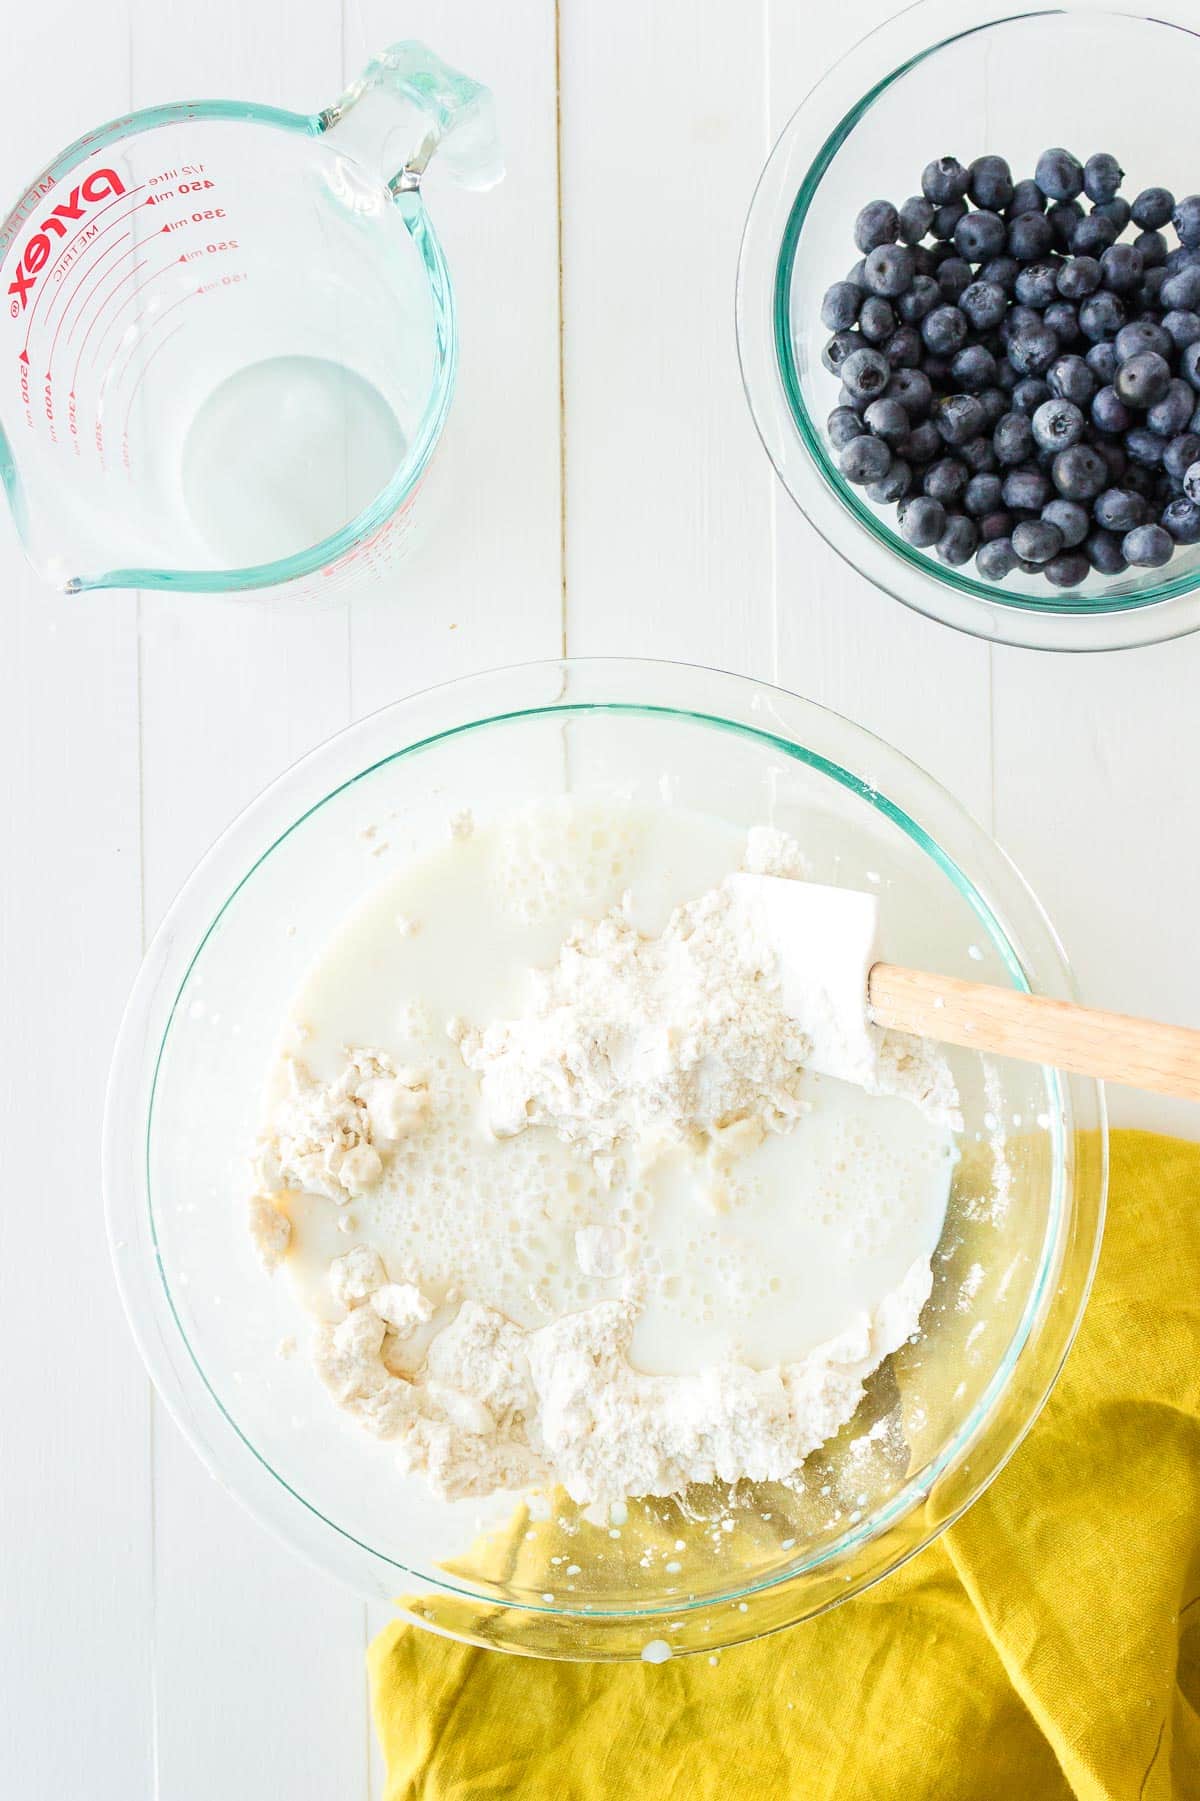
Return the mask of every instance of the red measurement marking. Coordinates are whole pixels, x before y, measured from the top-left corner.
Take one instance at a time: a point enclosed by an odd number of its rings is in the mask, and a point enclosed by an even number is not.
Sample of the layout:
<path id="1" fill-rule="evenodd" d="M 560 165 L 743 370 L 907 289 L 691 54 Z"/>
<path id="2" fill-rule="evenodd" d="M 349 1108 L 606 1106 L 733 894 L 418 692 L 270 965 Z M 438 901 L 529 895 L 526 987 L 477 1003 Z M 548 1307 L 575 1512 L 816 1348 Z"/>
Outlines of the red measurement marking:
<path id="1" fill-rule="evenodd" d="M 81 343 L 75 365 L 71 385 L 71 392 L 76 390 L 81 362 L 89 340 L 96 325 L 103 316 L 106 307 L 118 289 L 137 274 L 138 270 L 145 266 L 145 259 L 137 263 L 118 280 L 99 303 Z"/>
<path id="2" fill-rule="evenodd" d="M 68 333 L 68 344 L 72 341 L 83 319 L 87 304 L 100 285 L 109 278 L 113 269 L 127 257 L 135 255 L 140 247 L 135 240 L 117 257 L 116 262 L 102 272 L 98 272 L 99 266 L 126 237 L 132 237 L 131 233 L 127 232 L 122 234 L 81 277 L 72 299 L 77 295 L 82 295 L 81 304 Z M 71 301 L 60 316 L 59 330 L 65 320 Z"/>
<path id="3" fill-rule="evenodd" d="M 48 363 L 48 367 L 52 370 L 58 341 L 72 303 L 97 270 L 99 266 L 131 234 L 127 231 L 121 234 L 82 274 L 59 317 L 53 335 Z M 132 244 L 129 249 L 122 253 L 122 257 L 133 253 L 137 246 Z M 112 270 L 108 270 L 96 279 L 104 279 Z M 83 309 L 76 317 L 77 325 Z M 49 315 L 47 321 L 47 329 L 49 324 Z"/>
<path id="4" fill-rule="evenodd" d="M 139 191 L 146 184 L 138 184 L 95 210 L 88 221 L 64 247 L 54 265 L 47 271 L 45 280 L 39 287 L 28 316 L 24 349 L 28 350 L 33 321 L 44 292 L 50 290 L 52 297 L 51 306 L 47 313 L 47 328 L 54 297 L 64 291 L 65 283 L 55 287 L 51 286 L 51 280 L 55 271 L 69 254 L 76 244 L 104 213 Z M 89 243 L 93 245 L 118 223 L 132 215 L 143 202 L 137 202 L 124 214 L 96 233 Z"/>
<path id="5" fill-rule="evenodd" d="M 122 437 L 123 457 L 127 471 L 129 468 L 128 435 L 134 400 L 150 366 L 170 341 L 183 327 L 184 322 L 180 321 L 155 348 L 146 360 L 138 374 L 131 389 L 126 411 Z"/>

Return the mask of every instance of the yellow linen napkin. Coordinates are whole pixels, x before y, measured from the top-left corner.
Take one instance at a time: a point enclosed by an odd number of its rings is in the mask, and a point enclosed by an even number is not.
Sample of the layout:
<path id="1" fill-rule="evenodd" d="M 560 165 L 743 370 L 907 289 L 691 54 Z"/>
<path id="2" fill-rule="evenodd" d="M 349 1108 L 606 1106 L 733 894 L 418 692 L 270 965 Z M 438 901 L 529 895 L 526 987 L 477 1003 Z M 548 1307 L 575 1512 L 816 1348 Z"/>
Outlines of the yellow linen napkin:
<path id="1" fill-rule="evenodd" d="M 792 1630 L 723 1652 L 715 1667 L 704 1657 L 622 1666 L 542 1662 L 461 1646 L 399 1621 L 380 1633 L 368 1651 L 375 1721 L 388 1765 L 385 1801 L 473 1801 L 486 1797 L 589 1801 L 636 1795 L 659 1801 L 1010 1801 L 1196 1801 L 1200 1796 L 1200 1145 L 1124 1131 L 1113 1136 L 1109 1220 L 1093 1296 L 1065 1372 L 1033 1432 L 983 1498 L 933 1546 L 870 1592 Z"/>

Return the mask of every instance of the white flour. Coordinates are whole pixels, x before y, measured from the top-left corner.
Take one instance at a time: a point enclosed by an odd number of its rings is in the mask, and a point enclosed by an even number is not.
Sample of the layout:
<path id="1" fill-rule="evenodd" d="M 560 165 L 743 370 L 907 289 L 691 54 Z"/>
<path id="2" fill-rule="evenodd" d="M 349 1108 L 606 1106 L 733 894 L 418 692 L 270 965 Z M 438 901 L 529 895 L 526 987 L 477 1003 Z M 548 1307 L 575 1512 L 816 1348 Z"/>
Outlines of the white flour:
<path id="1" fill-rule="evenodd" d="M 550 965 L 527 973 L 521 1011 L 485 1024 L 450 1023 L 462 1064 L 477 1075 L 482 1121 L 503 1143 L 552 1131 L 612 1208 L 569 1233 L 579 1274 L 598 1298 L 522 1324 L 457 1284 L 424 1284 L 417 1254 L 395 1262 L 372 1243 L 357 1246 L 328 1265 L 327 1294 L 344 1316 L 318 1328 L 316 1369 L 341 1406 L 450 1497 L 558 1480 L 578 1502 L 678 1492 L 694 1481 L 784 1478 L 855 1413 L 868 1374 L 915 1332 L 932 1284 L 927 1254 L 917 1257 L 890 1289 L 843 1312 L 832 1335 L 797 1358 L 758 1366 L 735 1353 L 654 1375 L 637 1366 L 635 1334 L 678 1246 L 648 1244 L 627 1200 L 665 1173 L 718 1213 L 759 1178 L 740 1175 L 761 1149 L 804 1132 L 813 1102 L 802 1071 L 809 1044 L 782 1009 L 771 956 L 750 934 L 720 885 L 675 908 L 661 933 L 639 932 L 631 899 L 574 925 Z M 331 1082 L 319 1083 L 294 1059 L 261 1145 L 251 1223 L 265 1262 L 287 1254 L 289 1194 L 315 1195 L 339 1211 L 393 1182 L 411 1182 L 427 1139 L 430 1161 L 447 1088 L 375 1051 L 353 1050 Z M 930 1045 L 880 1034 L 872 1087 L 913 1101 L 940 1128 L 944 1155 L 957 1100 L 947 1066 Z M 851 1136 L 846 1150 L 863 1168 L 861 1203 L 845 1230 L 846 1257 L 873 1256 L 893 1228 L 890 1166 L 873 1144 Z M 758 873 L 800 875 L 804 862 L 794 841 L 769 827 L 752 831 L 743 862 Z M 538 895 L 553 893 L 554 877 L 538 876 Z M 456 834 L 455 855 L 471 840 Z"/>

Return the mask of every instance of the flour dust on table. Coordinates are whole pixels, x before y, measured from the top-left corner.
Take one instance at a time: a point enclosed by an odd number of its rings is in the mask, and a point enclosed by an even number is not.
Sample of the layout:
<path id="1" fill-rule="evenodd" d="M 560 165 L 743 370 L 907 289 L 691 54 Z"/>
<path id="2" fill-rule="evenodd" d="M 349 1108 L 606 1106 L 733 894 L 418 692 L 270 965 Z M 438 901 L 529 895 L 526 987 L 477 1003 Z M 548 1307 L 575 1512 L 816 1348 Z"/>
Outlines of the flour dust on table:
<path id="1" fill-rule="evenodd" d="M 806 1070 L 811 1045 L 782 1006 L 774 953 L 738 905 L 734 871 L 801 876 L 802 847 L 766 825 L 744 833 L 694 811 L 564 799 L 477 829 L 458 815 L 445 843 L 381 885 L 322 952 L 294 1003 L 267 1086 L 249 1210 L 263 1263 L 285 1265 L 315 1323 L 315 1369 L 339 1407 L 451 1498 L 558 1481 L 580 1504 L 682 1492 L 691 1482 L 784 1479 L 853 1416 L 870 1372 L 918 1330 L 957 1156 L 958 1102 L 948 1067 L 932 1045 L 873 1031 L 876 1061 L 860 1087 Z"/>

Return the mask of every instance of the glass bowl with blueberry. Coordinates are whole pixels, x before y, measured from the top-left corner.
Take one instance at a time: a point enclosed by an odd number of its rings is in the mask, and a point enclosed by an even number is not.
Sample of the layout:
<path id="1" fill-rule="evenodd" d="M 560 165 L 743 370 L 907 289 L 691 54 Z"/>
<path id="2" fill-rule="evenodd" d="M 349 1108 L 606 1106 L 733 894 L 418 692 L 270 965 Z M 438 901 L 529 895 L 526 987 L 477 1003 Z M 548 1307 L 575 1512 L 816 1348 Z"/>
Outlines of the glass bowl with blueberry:
<path id="1" fill-rule="evenodd" d="M 1167 0 L 1152 22 L 1093 3 L 1004 17 L 998 4 L 925 0 L 868 37 L 809 94 L 778 142 L 755 195 L 744 238 L 738 284 L 738 341 L 747 393 L 760 433 L 787 488 L 829 543 L 878 586 L 927 615 L 993 640 L 1051 649 L 1111 649 L 1169 638 L 1200 628 L 1200 146 L 1191 129 L 1200 64 L 1193 0 Z"/>

